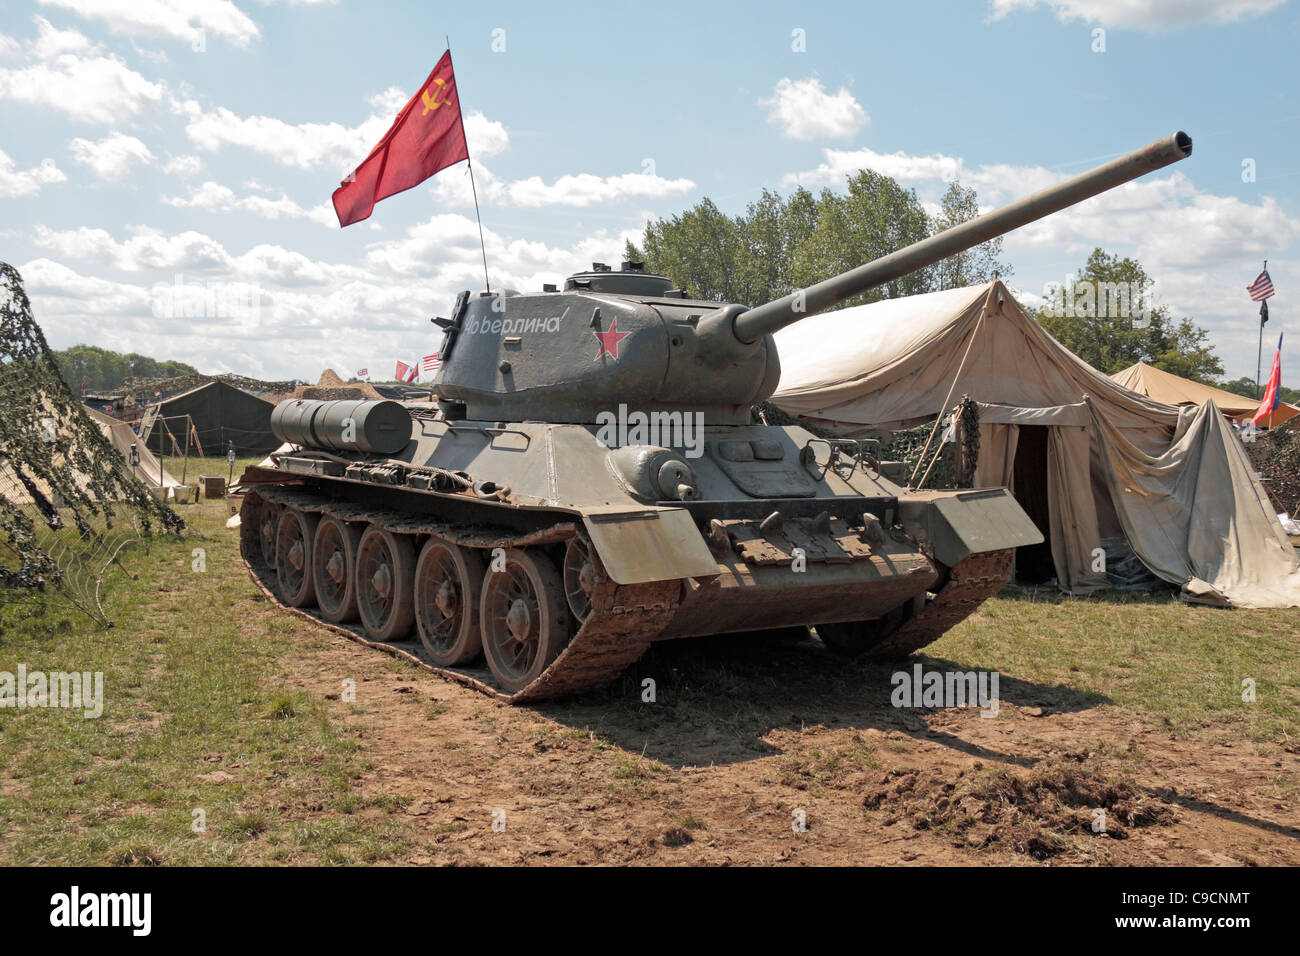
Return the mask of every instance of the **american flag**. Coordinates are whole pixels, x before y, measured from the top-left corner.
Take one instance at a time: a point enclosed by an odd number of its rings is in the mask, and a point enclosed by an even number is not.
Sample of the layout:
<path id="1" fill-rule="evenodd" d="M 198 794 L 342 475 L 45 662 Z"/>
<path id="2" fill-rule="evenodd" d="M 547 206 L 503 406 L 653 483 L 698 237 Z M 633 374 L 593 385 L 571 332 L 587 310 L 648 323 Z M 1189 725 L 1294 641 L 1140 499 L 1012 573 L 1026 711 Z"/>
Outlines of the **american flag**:
<path id="1" fill-rule="evenodd" d="M 426 373 L 435 371 L 441 366 L 441 360 L 438 353 L 436 352 L 423 357 L 423 369 Z"/>
<path id="2" fill-rule="evenodd" d="M 1274 295 L 1274 288 L 1266 267 L 1247 289 L 1253 301 L 1258 301 L 1266 299 Z"/>
<path id="3" fill-rule="evenodd" d="M 369 373 L 367 368 L 364 368 L 356 371 L 356 378 L 363 378 L 367 377 Z"/>

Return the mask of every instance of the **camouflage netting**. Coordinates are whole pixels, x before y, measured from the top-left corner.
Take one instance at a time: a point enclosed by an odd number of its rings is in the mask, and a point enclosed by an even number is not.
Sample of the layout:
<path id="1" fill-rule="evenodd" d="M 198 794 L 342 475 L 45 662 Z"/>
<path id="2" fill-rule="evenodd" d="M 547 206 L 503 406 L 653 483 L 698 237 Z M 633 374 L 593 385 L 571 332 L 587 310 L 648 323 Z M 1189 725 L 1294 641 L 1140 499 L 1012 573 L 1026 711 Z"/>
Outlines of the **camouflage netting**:
<path id="1" fill-rule="evenodd" d="M 957 429 L 950 441 L 942 441 L 948 434 L 948 426 L 942 419 L 936 431 L 934 420 L 908 429 L 898 429 L 882 437 L 881 460 L 903 461 L 906 466 L 905 475 L 917 481 L 917 487 L 935 488 L 971 488 L 973 484 L 979 449 L 979 420 L 977 403 L 965 396 L 957 406 Z M 931 460 L 937 456 L 937 460 L 931 467 Z"/>
<path id="2" fill-rule="evenodd" d="M 125 460 L 108 441 L 63 380 L 42 332 L 36 323 L 18 271 L 0 261 L 0 455 L 0 605 L 29 600 L 62 600 L 104 621 L 99 591 L 106 571 L 130 542 L 149 539 L 156 528 L 179 533 L 184 522 L 132 475 Z"/>
<path id="3" fill-rule="evenodd" d="M 916 486 L 932 489 L 972 487 L 979 453 L 979 427 L 978 404 L 965 395 L 956 408 L 958 425 L 954 440 L 945 442 L 947 415 L 940 417 L 937 431 L 935 419 L 910 428 L 878 433 L 879 449 L 868 442 L 867 450 L 883 461 L 900 461 L 905 465 L 900 483 L 905 484 L 915 476 Z M 768 401 L 754 406 L 755 419 L 771 425 L 795 425 L 823 438 L 841 437 L 829 424 L 792 416 Z"/>
<path id="4" fill-rule="evenodd" d="M 1300 415 L 1272 429 L 1254 433 L 1253 440 L 1246 441 L 1244 445 L 1252 465 L 1262 478 L 1262 484 L 1277 512 L 1295 516 L 1300 509 Z"/>
<path id="5" fill-rule="evenodd" d="M 190 390 L 211 381 L 220 381 L 242 390 L 257 393 L 292 393 L 294 389 L 304 384 L 298 380 L 280 381 L 266 381 L 254 379 L 232 373 L 217 375 L 194 374 L 165 378 L 148 379 L 144 378 L 128 378 L 112 391 L 135 396 L 141 404 L 151 404 L 156 392 L 164 396 Z"/>

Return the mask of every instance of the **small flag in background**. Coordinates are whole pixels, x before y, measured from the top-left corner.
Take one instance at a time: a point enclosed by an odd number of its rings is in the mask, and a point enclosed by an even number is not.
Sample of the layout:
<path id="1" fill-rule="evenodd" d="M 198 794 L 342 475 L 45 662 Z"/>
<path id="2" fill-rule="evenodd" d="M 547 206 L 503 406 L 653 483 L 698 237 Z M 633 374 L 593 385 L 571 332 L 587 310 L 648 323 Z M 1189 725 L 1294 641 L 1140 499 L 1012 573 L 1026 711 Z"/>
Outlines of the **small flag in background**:
<path id="1" fill-rule="evenodd" d="M 1274 288 L 1266 267 L 1251 285 L 1246 288 L 1252 300 L 1257 301 L 1264 300 L 1274 295 Z"/>
<path id="2" fill-rule="evenodd" d="M 410 383 L 415 381 L 419 374 L 419 367 L 418 363 L 413 362 L 409 367 L 409 373 L 404 382 Z"/>
<path id="3" fill-rule="evenodd" d="M 368 369 L 361 369 L 356 371 L 356 378 L 364 378 L 368 377 Z"/>
<path id="4" fill-rule="evenodd" d="M 439 355 L 437 352 L 423 357 L 423 369 L 426 373 L 435 371 L 440 368 L 441 362 Z"/>
<path id="5" fill-rule="evenodd" d="M 1280 352 L 1282 341 L 1282 336 L 1280 333 L 1279 340 L 1266 390 L 1259 407 L 1251 420 L 1255 425 L 1259 425 L 1268 418 L 1279 406 L 1280 374 Z"/>
<path id="6" fill-rule="evenodd" d="M 399 382 L 406 381 L 407 372 L 412 370 L 406 363 L 399 360 L 396 363 L 396 369 L 395 380 Z"/>
<path id="7" fill-rule="evenodd" d="M 1269 318 L 1269 312 L 1266 300 L 1262 300 L 1260 309 L 1261 327 L 1266 324 Z"/>

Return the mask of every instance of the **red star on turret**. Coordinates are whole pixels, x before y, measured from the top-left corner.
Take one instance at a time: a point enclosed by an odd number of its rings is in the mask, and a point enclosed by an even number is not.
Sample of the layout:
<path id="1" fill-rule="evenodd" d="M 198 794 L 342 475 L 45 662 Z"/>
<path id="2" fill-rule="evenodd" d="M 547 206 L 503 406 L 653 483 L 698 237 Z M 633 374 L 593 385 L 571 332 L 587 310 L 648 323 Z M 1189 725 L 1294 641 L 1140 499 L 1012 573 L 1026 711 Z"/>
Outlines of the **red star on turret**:
<path id="1" fill-rule="evenodd" d="M 607 354 L 617 361 L 619 342 L 631 333 L 617 332 L 616 320 L 612 320 L 608 330 L 604 332 L 593 330 L 593 334 L 598 340 L 600 344 L 600 350 L 595 358 L 598 359 Z"/>

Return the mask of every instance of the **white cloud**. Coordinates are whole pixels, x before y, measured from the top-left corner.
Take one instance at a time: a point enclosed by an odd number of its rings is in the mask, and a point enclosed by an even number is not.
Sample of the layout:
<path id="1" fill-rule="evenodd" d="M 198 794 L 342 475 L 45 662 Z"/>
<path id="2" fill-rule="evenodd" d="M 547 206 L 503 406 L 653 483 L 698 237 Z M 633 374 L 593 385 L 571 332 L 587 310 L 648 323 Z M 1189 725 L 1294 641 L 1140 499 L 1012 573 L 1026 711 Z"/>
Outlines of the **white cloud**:
<path id="1" fill-rule="evenodd" d="M 193 175 L 200 171 L 203 167 L 203 163 L 200 158 L 192 154 L 181 154 L 183 155 L 172 156 L 163 166 L 164 171 L 170 174 L 185 177 Z"/>
<path id="2" fill-rule="evenodd" d="M 260 196 L 237 196 L 230 188 L 207 180 L 187 197 L 163 197 L 161 201 L 171 206 L 221 212 L 244 212 L 272 220 L 305 218 L 325 226 L 336 227 L 339 223 L 331 203 L 323 203 L 311 208 L 305 208 L 283 194 L 277 199 Z M 249 182 L 250 189 L 257 185 Z"/>
<path id="3" fill-rule="evenodd" d="M 37 194 L 42 186 L 66 181 L 67 177 L 49 158 L 41 164 L 22 171 L 16 169 L 14 160 L 0 149 L 0 198 L 15 198 Z"/>
<path id="4" fill-rule="evenodd" d="M 322 262 L 274 244 L 262 244 L 236 255 L 208 236 L 193 232 L 170 234 L 135 226 L 123 240 L 101 229 L 54 230 L 38 226 L 34 242 L 48 254 L 21 266 L 40 322 L 56 348 L 79 341 L 125 351 L 138 351 L 140 341 L 153 340 L 165 326 L 169 357 L 187 361 L 205 371 L 235 371 L 266 378 L 315 378 L 322 367 L 382 369 L 397 358 L 408 359 L 436 348 L 440 336 L 426 321 L 431 301 L 449 306 L 460 289 L 481 289 L 483 281 L 477 226 L 472 218 L 441 214 L 405 231 L 401 238 L 369 244 L 361 265 Z M 640 234 L 638 228 L 593 235 L 565 248 L 484 231 L 494 287 L 536 291 L 595 260 L 617 261 L 627 238 Z M 252 284 L 261 306 L 256 316 L 201 315 L 178 323 L 153 315 L 160 288 L 165 294 L 180 275 L 182 283 L 228 288 L 233 284 Z M 121 271 L 130 281 L 96 275 L 107 270 Z"/>
<path id="5" fill-rule="evenodd" d="M 687 178 L 666 179 L 653 174 L 641 173 L 629 173 L 615 176 L 603 177 L 590 174 L 564 175 L 549 185 L 536 176 L 510 183 L 506 190 L 511 201 L 519 206 L 532 207 L 551 205 L 586 206 L 596 203 L 617 201 L 632 197 L 645 197 L 660 198 L 684 194 L 695 188 L 695 183 Z"/>
<path id="6" fill-rule="evenodd" d="M 25 44 L 27 66 L 0 69 L 0 98 L 58 110 L 79 121 L 104 125 L 118 125 L 137 115 L 145 108 L 163 102 L 166 92 L 165 84 L 151 82 L 131 69 L 120 59 L 74 30 L 58 30 L 42 18 L 36 17 L 38 38 Z"/>
<path id="7" fill-rule="evenodd" d="M 91 168 L 97 177 L 103 180 L 118 180 L 124 178 L 134 166 L 152 164 L 155 160 L 154 155 L 142 141 L 134 137 L 116 131 L 97 141 L 76 138 L 69 143 L 74 160 Z"/>
<path id="8" fill-rule="evenodd" d="M 230 0 L 38 0 L 43 5 L 67 9 L 85 18 L 105 22 L 112 33 L 132 36 L 137 35 L 163 36 L 189 43 L 196 49 L 204 47 L 208 34 L 223 38 L 238 47 L 245 47 L 260 35 L 257 25 Z"/>
<path id="9" fill-rule="evenodd" d="M 1109 27 L 1138 29 L 1153 32 L 1203 23 L 1224 24 L 1261 15 L 1283 4 L 1286 0 L 990 0 L 991 19 L 1000 19 L 1015 11 L 1044 6 L 1053 10 L 1061 21 L 1081 20 Z"/>
<path id="10" fill-rule="evenodd" d="M 840 138 L 852 135 L 868 122 L 868 116 L 849 91 L 842 87 L 833 94 L 828 93 L 815 76 L 796 81 L 784 77 L 777 82 L 772 99 L 760 100 L 760 105 L 767 107 L 769 121 L 780 125 L 786 137 L 801 140 L 810 140 L 818 138 Z"/>

